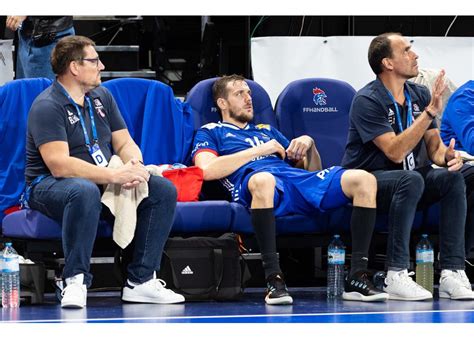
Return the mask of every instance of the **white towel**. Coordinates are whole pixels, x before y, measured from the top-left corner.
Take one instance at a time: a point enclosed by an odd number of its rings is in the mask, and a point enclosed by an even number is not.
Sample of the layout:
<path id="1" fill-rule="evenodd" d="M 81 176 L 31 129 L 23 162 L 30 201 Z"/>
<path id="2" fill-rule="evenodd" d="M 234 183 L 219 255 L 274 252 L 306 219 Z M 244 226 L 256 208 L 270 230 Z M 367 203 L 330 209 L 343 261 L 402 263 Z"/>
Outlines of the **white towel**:
<path id="1" fill-rule="evenodd" d="M 101 202 L 108 207 L 115 218 L 113 233 L 113 239 L 121 248 L 125 248 L 133 239 L 136 226 L 137 216 L 137 208 L 143 199 L 147 198 L 149 193 L 148 183 L 144 182 L 133 189 L 125 189 L 119 184 L 108 184 L 102 196 Z M 124 165 L 120 157 L 113 155 L 108 166 L 110 168 L 117 168 Z"/>

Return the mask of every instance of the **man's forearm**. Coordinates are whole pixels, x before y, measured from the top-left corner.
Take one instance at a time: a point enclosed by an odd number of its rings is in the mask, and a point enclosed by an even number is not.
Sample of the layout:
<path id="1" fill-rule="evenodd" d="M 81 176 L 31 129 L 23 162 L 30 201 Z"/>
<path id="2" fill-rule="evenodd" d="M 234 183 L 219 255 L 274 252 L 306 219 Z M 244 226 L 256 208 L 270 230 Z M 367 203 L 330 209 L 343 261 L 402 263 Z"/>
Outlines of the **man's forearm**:
<path id="1" fill-rule="evenodd" d="M 401 133 L 397 135 L 392 139 L 386 155 L 394 162 L 401 163 L 407 156 L 413 150 L 423 137 L 427 129 L 431 124 L 432 120 L 430 116 L 425 112 L 417 119 L 414 122 L 411 126 Z"/>
<path id="2" fill-rule="evenodd" d="M 127 163 L 130 159 L 134 158 L 143 161 L 143 157 L 141 151 L 137 145 L 133 142 L 130 142 L 125 145 L 119 150 L 118 149 L 117 155 L 122 159 L 123 163 Z"/>
<path id="3" fill-rule="evenodd" d="M 59 178 L 82 178 L 90 180 L 98 184 L 104 184 L 115 183 L 114 176 L 114 170 L 104 167 L 100 167 L 75 157 L 65 157 L 65 158 L 56 160 L 50 165 L 50 169 L 53 176 Z"/>
<path id="4" fill-rule="evenodd" d="M 304 160 L 304 167 L 306 170 L 314 172 L 314 171 L 318 171 L 322 169 L 321 159 L 318 151 L 313 141 L 313 144 L 307 152 L 306 156 Z"/>
<path id="5" fill-rule="evenodd" d="M 241 167 L 249 162 L 257 156 L 256 152 L 256 148 L 252 148 L 254 147 L 229 155 L 221 156 L 214 158 L 206 164 L 202 165 L 196 164 L 203 169 L 204 175 L 204 180 L 215 180 L 224 178 L 228 176 L 234 172 Z"/>

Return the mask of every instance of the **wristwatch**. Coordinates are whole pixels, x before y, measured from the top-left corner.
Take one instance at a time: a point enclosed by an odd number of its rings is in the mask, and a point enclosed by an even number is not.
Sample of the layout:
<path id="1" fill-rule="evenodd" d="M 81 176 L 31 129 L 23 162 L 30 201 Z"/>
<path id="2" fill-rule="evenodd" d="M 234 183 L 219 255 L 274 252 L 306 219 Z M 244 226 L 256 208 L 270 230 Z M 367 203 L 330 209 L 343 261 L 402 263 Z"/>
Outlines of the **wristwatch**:
<path id="1" fill-rule="evenodd" d="M 431 112 L 426 108 L 425 107 L 425 112 L 428 114 L 431 119 L 435 119 L 436 118 L 436 114 L 434 114 Z"/>

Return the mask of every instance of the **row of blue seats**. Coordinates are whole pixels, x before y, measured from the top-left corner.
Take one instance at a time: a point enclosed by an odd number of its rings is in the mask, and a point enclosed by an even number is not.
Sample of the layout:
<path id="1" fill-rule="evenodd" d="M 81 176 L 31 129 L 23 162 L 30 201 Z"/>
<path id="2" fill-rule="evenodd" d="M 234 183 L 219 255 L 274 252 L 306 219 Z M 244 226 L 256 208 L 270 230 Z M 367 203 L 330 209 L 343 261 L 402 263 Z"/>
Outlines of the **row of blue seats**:
<path id="1" fill-rule="evenodd" d="M 170 87 L 158 81 L 128 78 L 105 81 L 103 85 L 109 89 L 115 98 L 132 136 L 142 150 L 145 164 L 188 163 L 194 133 L 203 124 L 220 120 L 219 114 L 213 103 L 211 89 L 214 79 L 203 80 L 194 86 L 188 94 L 184 103 L 175 98 Z M 280 95 L 274 111 L 269 97 L 265 90 L 254 81 L 248 80 L 252 93 L 255 114 L 254 122 L 275 125 L 290 139 L 303 134 L 311 135 L 316 142 L 324 167 L 338 165 L 342 159 L 349 123 L 349 110 L 355 91 L 349 84 L 339 80 L 312 78 L 291 82 Z M 23 174 L 25 163 L 25 140 L 27 115 L 32 102 L 37 95 L 51 83 L 46 79 L 24 79 L 10 82 L 0 88 L 0 139 L 0 153 L 3 159 L 0 163 L 0 212 L 16 204 L 24 186 Z M 244 234 L 253 233 L 248 211 L 237 203 L 221 200 L 193 202 L 178 202 L 172 234 L 196 234 L 231 231 Z M 317 213 L 311 216 L 293 215 L 277 218 L 277 234 L 329 234 L 349 231 L 351 207 L 347 206 L 334 210 Z M 24 209 L 7 215 L 2 219 L 2 232 L 5 237 L 25 239 L 61 239 L 61 226 L 38 211 Z M 431 212 L 421 211 L 416 216 L 414 228 L 436 229 L 438 219 Z M 98 237 L 111 237 L 111 226 L 104 223 L 99 229 Z M 377 220 L 376 231 L 386 232 L 386 216 L 380 215 Z"/>

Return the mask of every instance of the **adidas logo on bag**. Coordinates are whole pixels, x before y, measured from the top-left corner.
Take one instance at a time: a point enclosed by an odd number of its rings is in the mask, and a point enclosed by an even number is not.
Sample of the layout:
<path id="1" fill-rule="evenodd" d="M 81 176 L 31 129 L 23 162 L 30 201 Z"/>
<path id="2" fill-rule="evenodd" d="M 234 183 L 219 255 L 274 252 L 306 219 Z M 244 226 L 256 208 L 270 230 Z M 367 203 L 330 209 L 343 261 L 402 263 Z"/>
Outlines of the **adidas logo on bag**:
<path id="1" fill-rule="evenodd" d="M 181 274 L 186 275 L 190 275 L 194 274 L 194 273 L 189 266 L 186 266 L 181 272 Z"/>

